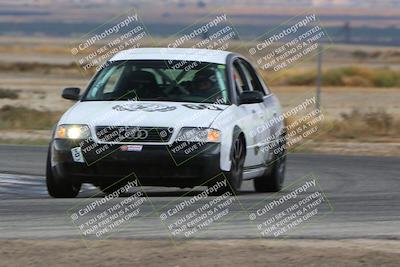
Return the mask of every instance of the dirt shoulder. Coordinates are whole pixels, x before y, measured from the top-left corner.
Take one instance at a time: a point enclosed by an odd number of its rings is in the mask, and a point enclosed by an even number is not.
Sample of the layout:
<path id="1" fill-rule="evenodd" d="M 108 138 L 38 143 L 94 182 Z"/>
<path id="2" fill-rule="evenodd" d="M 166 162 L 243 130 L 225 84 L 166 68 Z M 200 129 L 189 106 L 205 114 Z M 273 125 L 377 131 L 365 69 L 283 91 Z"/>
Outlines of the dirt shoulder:
<path id="1" fill-rule="evenodd" d="M 86 244 L 79 240 L 0 240 L 0 261 L 3 266 L 132 266 L 139 264 L 139 266 L 336 266 L 397 266 L 400 261 L 400 241 L 388 240 L 339 240 L 335 241 L 327 240 L 239 240 L 199 240 L 173 243 L 168 240 L 118 240 L 90 241 Z"/>

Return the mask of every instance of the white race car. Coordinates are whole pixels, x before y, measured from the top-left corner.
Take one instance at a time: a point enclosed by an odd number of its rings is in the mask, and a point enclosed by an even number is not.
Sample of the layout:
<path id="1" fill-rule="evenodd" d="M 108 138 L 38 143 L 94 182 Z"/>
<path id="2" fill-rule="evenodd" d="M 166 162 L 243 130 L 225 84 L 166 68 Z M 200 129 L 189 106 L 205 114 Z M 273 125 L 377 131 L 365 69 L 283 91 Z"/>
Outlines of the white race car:
<path id="1" fill-rule="evenodd" d="M 194 49 L 143 48 L 122 51 L 109 60 L 94 76 L 83 95 L 78 88 L 65 88 L 62 97 L 78 102 L 64 114 L 55 127 L 49 149 L 47 163 L 47 188 L 51 197 L 76 197 L 83 183 L 92 183 L 106 193 L 112 192 L 134 178 L 142 185 L 181 187 L 209 186 L 213 176 L 226 181 L 219 191 L 237 192 L 243 180 L 252 179 L 257 192 L 280 191 L 283 182 L 286 162 L 285 151 L 285 132 L 281 107 L 275 95 L 271 92 L 252 66 L 243 56 L 232 52 Z"/>

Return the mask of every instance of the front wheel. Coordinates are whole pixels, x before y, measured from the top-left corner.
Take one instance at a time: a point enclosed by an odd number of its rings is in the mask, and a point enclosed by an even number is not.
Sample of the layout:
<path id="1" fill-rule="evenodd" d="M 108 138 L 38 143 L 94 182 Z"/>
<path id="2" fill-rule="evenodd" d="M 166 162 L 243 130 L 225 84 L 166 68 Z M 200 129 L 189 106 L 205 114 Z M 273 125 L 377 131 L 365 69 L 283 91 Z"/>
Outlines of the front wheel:
<path id="1" fill-rule="evenodd" d="M 240 136 L 238 136 L 234 139 L 231 151 L 231 170 L 228 172 L 224 172 L 224 175 L 227 181 L 226 187 L 223 188 L 220 193 L 229 192 L 236 194 L 240 188 L 242 183 L 243 177 L 243 170 L 245 159 L 245 144 L 244 139 Z"/>
<path id="2" fill-rule="evenodd" d="M 46 183 L 48 192 L 51 197 L 58 198 L 73 198 L 77 196 L 78 195 L 81 188 L 81 184 L 74 184 L 64 178 L 59 177 L 54 174 L 51 165 L 51 153 L 49 148 L 47 159 L 46 168 Z"/>

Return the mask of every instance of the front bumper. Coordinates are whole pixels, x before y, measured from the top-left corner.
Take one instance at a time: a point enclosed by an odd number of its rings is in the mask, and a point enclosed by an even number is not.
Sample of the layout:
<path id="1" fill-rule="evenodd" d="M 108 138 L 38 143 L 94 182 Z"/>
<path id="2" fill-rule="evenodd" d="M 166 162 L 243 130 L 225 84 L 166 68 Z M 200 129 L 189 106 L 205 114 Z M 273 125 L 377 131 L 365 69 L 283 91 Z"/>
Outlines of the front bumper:
<path id="1" fill-rule="evenodd" d="M 56 139 L 51 142 L 52 169 L 55 174 L 59 176 L 74 182 L 91 183 L 95 185 L 110 184 L 125 179 L 128 181 L 137 178 L 142 185 L 190 187 L 201 184 L 213 177 L 221 173 L 220 164 L 220 144 L 214 143 L 205 143 L 189 153 L 185 153 L 185 150 L 174 151 L 172 147 L 165 145 L 143 145 L 142 151 L 123 151 L 120 149 L 121 145 L 108 145 L 108 149 L 103 153 L 97 154 L 94 149 L 83 154 L 85 159 L 85 163 L 75 162 L 72 156 L 71 149 L 75 147 L 79 146 L 79 141 L 73 141 L 61 139 Z"/>

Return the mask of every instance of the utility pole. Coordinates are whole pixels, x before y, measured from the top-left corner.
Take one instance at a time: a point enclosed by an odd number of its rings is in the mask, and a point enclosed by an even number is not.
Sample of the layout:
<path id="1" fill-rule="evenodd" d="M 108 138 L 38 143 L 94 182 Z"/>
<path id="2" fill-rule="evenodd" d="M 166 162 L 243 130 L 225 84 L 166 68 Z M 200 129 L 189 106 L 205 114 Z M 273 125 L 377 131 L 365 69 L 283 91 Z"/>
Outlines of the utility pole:
<path id="1" fill-rule="evenodd" d="M 322 73 L 322 55 L 323 51 L 321 43 L 319 43 L 318 47 L 317 66 L 317 70 L 316 89 L 316 109 L 319 110 L 320 110 L 320 103 L 321 91 Z"/>
<path id="2" fill-rule="evenodd" d="M 346 44 L 350 44 L 351 42 L 351 30 L 350 21 L 346 21 L 348 22 L 345 22 L 344 27 L 344 41 Z"/>

